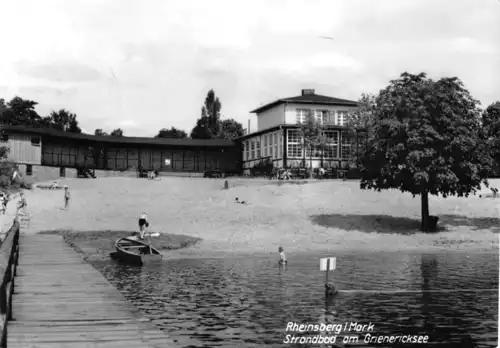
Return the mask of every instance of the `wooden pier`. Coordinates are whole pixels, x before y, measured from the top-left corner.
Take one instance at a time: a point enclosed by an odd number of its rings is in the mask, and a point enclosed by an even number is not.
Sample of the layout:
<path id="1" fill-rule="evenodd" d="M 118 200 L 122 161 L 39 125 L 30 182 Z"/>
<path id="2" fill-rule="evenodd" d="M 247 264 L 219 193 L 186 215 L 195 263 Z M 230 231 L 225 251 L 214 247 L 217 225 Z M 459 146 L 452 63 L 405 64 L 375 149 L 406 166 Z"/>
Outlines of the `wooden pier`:
<path id="1" fill-rule="evenodd" d="M 151 347 L 166 348 L 175 346 L 173 341 L 164 333 L 155 327 L 149 320 L 142 318 L 139 312 L 124 298 L 122 294 L 107 281 L 102 274 L 81 258 L 83 257 L 65 243 L 60 235 L 25 235 L 20 234 L 19 239 L 19 251 L 18 264 L 13 282 L 12 306 L 5 305 L 2 311 L 4 318 L 8 318 L 11 309 L 12 317 L 3 333 L 4 343 L 9 348 L 31 347 L 44 348 L 78 348 L 91 347 L 100 348 Z M 1 292 L 6 294 L 0 297 L 9 298 L 8 292 Z"/>

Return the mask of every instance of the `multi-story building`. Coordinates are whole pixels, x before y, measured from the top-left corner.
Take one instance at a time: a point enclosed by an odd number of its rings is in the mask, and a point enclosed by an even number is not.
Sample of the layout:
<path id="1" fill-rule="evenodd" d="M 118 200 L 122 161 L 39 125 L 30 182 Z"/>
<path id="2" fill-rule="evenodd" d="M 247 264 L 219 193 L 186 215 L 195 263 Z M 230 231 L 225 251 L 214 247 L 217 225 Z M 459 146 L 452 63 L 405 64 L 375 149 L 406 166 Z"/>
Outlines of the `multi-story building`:
<path id="1" fill-rule="evenodd" d="M 353 148 L 357 144 L 351 128 L 347 123 L 347 113 L 357 107 L 358 103 L 354 101 L 319 95 L 312 89 L 303 90 L 300 96 L 279 99 L 256 109 L 250 112 L 257 115 L 257 130 L 240 138 L 243 148 L 243 169 L 247 172 L 251 168 L 264 161 L 272 161 L 274 166 L 282 168 L 299 167 L 310 167 L 310 148 L 305 146 L 300 128 L 307 115 L 312 113 L 321 126 L 323 135 L 323 142 L 312 149 L 312 164 L 314 168 L 321 166 L 325 168 L 344 167 L 351 157 Z"/>

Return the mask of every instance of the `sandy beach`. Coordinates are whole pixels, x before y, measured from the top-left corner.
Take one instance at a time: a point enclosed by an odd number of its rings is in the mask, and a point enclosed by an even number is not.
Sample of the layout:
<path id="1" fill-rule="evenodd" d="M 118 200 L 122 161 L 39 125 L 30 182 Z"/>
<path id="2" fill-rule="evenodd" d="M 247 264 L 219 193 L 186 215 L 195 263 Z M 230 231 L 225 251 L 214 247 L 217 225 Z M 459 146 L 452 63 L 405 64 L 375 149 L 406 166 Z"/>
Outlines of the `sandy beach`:
<path id="1" fill-rule="evenodd" d="M 466 250 L 470 252 L 497 251 L 499 240 L 499 200 L 472 196 L 468 198 L 452 198 L 430 197 L 430 214 L 440 216 L 439 223 L 443 230 L 437 233 L 424 234 L 418 231 L 420 215 L 420 199 L 394 190 L 379 193 L 361 190 L 357 181 L 335 181 L 313 182 L 301 185 L 283 184 L 260 179 L 228 179 L 230 188 L 224 191 L 224 180 L 164 177 L 157 181 L 129 178 L 69 179 L 61 180 L 61 185 L 68 185 L 73 196 L 69 210 L 63 210 L 63 190 L 46 190 L 37 188 L 26 192 L 32 224 L 22 233 L 36 233 L 44 231 L 69 231 L 88 232 L 123 231 L 128 233 L 136 230 L 137 216 L 145 210 L 151 219 L 151 231 L 186 235 L 201 238 L 201 242 L 184 250 L 170 251 L 168 255 L 220 255 L 233 252 L 264 253 L 276 252 L 278 246 L 282 244 L 287 252 L 300 252 L 346 250 L 383 251 Z M 237 204 L 236 198 L 249 204 Z M 495 187 L 500 182 L 492 181 Z M 483 194 L 489 192 L 485 187 Z"/>

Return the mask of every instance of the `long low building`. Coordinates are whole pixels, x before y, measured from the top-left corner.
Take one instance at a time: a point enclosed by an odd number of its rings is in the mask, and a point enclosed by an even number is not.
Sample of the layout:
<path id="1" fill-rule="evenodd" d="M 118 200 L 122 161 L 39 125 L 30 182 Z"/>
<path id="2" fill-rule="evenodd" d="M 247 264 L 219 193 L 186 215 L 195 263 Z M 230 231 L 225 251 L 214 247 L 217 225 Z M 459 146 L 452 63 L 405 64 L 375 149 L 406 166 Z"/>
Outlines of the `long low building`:
<path id="1" fill-rule="evenodd" d="M 23 167 L 28 175 L 33 171 L 33 166 L 44 166 L 66 168 L 74 168 L 85 167 L 90 169 L 122 171 L 132 169 L 142 168 L 146 170 L 157 170 L 161 172 L 203 172 L 207 170 L 219 170 L 223 172 L 241 172 L 241 149 L 238 143 L 228 140 L 181 139 L 100 136 L 72 133 L 43 128 L 30 128 L 19 126 L 3 125 L 0 140 L 0 146 L 6 146 L 10 148 L 9 159 L 16 162 Z"/>

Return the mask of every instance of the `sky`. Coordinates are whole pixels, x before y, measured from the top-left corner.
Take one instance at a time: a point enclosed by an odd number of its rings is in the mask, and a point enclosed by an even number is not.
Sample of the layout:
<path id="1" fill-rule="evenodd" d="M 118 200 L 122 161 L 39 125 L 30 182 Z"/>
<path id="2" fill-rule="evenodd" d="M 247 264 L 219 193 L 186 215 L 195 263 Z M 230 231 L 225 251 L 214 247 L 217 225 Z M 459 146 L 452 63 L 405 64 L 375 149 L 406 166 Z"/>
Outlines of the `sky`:
<path id="1" fill-rule="evenodd" d="M 201 112 L 201 108 L 208 90 L 213 89 L 222 102 L 222 118 L 233 118 L 247 126 L 251 110 L 276 99 L 300 95 L 301 89 L 314 89 L 319 94 L 356 101 L 362 93 L 376 93 L 403 72 L 417 73 L 425 72 L 433 79 L 456 76 L 484 107 L 500 98 L 500 0 L 239 0 L 181 1 L 159 0 L 2 0 L 0 72 L 0 98 L 9 99 L 15 96 L 38 101 L 37 111 L 42 116 L 63 107 L 75 113 L 83 130 L 92 134 L 97 127 L 109 131 L 121 127 L 128 136 L 153 136 L 162 128 L 176 127 L 190 132 Z M 255 130 L 255 116 L 251 117 L 251 129 Z"/>

